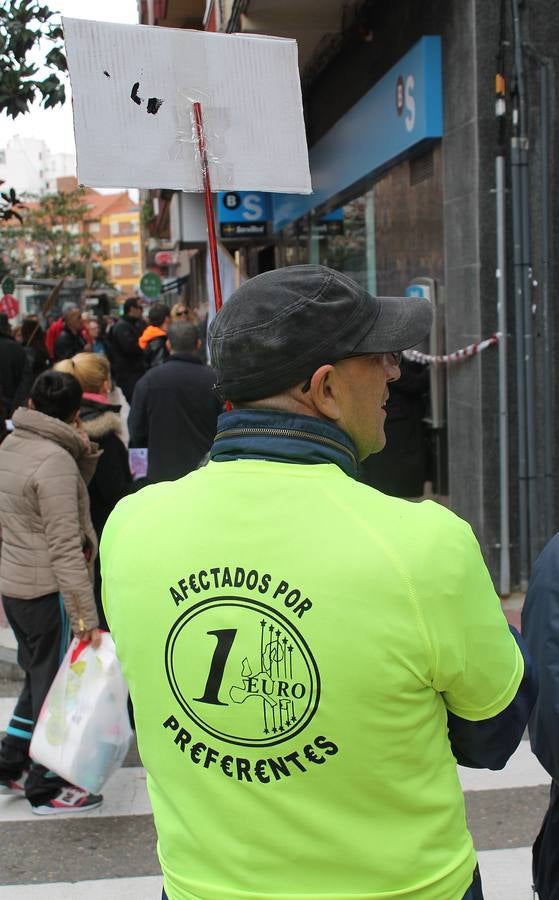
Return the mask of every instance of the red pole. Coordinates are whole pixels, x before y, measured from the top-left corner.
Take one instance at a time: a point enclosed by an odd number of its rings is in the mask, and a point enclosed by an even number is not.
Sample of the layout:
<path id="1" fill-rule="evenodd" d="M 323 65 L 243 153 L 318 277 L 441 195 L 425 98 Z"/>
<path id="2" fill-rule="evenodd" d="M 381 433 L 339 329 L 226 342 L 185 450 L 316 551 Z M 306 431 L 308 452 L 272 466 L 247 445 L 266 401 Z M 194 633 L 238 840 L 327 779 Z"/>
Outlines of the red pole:
<path id="1" fill-rule="evenodd" d="M 222 298 L 214 217 L 211 188 L 204 131 L 203 126 L 202 111 L 200 102 L 193 102 L 197 138 L 200 157 L 204 188 L 205 204 L 212 274 L 216 313 L 222 308 Z"/>

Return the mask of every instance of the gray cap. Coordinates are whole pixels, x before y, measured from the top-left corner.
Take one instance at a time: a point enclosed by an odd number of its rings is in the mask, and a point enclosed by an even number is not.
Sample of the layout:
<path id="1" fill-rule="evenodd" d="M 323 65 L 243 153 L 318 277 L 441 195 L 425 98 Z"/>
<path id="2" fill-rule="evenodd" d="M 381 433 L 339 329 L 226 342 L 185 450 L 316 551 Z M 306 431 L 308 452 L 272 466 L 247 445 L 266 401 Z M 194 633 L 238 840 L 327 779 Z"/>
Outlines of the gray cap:
<path id="1" fill-rule="evenodd" d="M 208 339 L 211 361 L 217 372 L 217 388 L 222 398 L 236 402 L 256 400 L 275 395 L 307 379 L 322 364 L 331 363 L 353 355 L 399 351 L 415 346 L 429 333 L 432 321 L 432 304 L 424 298 L 374 297 L 350 278 L 334 270 L 319 265 L 300 265 L 273 270 L 250 279 L 233 293 L 210 325 Z"/>

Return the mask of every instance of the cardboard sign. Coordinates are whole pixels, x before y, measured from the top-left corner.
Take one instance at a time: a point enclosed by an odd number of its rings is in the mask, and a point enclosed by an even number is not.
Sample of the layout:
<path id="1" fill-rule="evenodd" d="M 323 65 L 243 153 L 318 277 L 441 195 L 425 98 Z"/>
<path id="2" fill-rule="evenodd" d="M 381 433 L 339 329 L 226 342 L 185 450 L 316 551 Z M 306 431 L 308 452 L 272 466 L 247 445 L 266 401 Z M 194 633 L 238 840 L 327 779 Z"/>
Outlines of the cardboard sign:
<path id="1" fill-rule="evenodd" d="M 201 191 L 203 185 L 192 119 L 192 104 L 198 101 L 202 106 L 212 189 L 311 193 L 311 186 L 295 40 L 195 31 L 138 25 L 126 25 L 62 18 L 72 91 L 79 182 L 95 187 L 162 188 Z"/>

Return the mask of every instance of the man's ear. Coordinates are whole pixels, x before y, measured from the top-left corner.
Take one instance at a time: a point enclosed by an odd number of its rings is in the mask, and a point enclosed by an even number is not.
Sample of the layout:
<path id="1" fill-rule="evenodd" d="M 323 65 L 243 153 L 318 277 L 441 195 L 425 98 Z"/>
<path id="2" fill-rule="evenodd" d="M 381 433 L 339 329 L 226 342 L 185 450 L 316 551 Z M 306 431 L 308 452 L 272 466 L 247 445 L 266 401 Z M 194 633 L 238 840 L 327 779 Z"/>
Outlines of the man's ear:
<path id="1" fill-rule="evenodd" d="M 202 346 L 202 342 L 200 338 L 197 338 L 195 346 L 195 350 L 199 350 Z"/>
<path id="2" fill-rule="evenodd" d="M 337 380 L 335 367 L 331 364 L 325 364 L 317 369 L 311 378 L 309 391 L 310 397 L 317 411 L 324 417 L 333 421 L 337 421 L 340 417 L 341 413 L 338 403 L 337 396 Z"/>
<path id="3" fill-rule="evenodd" d="M 169 354 L 171 353 L 171 344 L 169 339 L 167 338 L 166 342 L 165 343 L 166 349 Z"/>

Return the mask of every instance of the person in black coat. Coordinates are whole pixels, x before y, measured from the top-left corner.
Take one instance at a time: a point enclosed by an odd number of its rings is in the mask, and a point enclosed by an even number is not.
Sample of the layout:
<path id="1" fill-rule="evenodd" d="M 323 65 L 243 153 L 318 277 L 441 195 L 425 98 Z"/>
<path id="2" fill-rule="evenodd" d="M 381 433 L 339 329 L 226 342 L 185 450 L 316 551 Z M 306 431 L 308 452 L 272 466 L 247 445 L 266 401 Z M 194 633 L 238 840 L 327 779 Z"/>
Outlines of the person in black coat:
<path id="1" fill-rule="evenodd" d="M 532 854 L 532 871 L 534 887 L 540 900 L 559 900 L 559 534 L 555 534 L 545 547 L 534 565 L 522 612 L 522 633 L 537 669 L 539 681 L 539 695 L 529 725 L 531 749 L 551 778 L 549 806 L 534 844 Z"/>
<path id="2" fill-rule="evenodd" d="M 56 361 L 68 359 L 81 352 L 87 348 L 86 341 L 81 333 L 83 323 L 81 311 L 78 308 L 74 307 L 66 311 L 63 316 L 64 322 L 64 326 L 62 331 L 56 339 L 54 346 L 54 356 Z"/>
<path id="3" fill-rule="evenodd" d="M 370 456 L 362 462 L 360 480 L 391 496 L 412 499 L 420 498 L 424 492 L 424 485 L 429 473 L 429 458 L 426 427 L 424 420 L 426 412 L 426 399 L 429 388 L 429 367 L 402 358 L 400 365 L 401 379 L 390 384 L 385 423 L 386 444 L 381 452 Z"/>
<path id="4" fill-rule="evenodd" d="M 216 376 L 212 369 L 203 365 L 197 354 L 200 344 L 196 326 L 189 322 L 175 321 L 169 327 L 168 338 L 171 355 L 164 363 L 148 371 L 137 384 L 128 420 L 131 447 L 148 447 L 147 481 L 152 482 L 174 480 L 197 468 L 209 450 L 216 432 L 218 416 L 223 407 L 213 391 Z"/>
<path id="5" fill-rule="evenodd" d="M 146 326 L 142 316 L 142 306 L 139 297 L 130 297 L 124 302 L 123 315 L 112 327 L 108 334 L 108 345 L 115 381 L 121 389 L 128 403 L 131 403 L 135 386 L 146 370 L 143 354 L 138 342 Z"/>
<path id="6" fill-rule="evenodd" d="M 102 451 L 95 473 L 88 486 L 91 518 L 97 537 L 100 541 L 106 521 L 119 500 L 132 490 L 132 478 L 129 467 L 127 450 L 121 438 L 122 423 L 120 415 L 121 406 L 110 403 L 107 395 L 110 389 L 110 366 L 106 356 L 94 353 L 80 353 L 75 357 L 57 364 L 56 369 L 74 375 L 81 384 L 83 392 L 80 410 L 80 419 L 84 429 L 91 441 L 97 443 Z M 98 555 L 94 562 L 94 591 L 101 628 L 108 630 L 101 599 L 101 575 Z"/>
<path id="7" fill-rule="evenodd" d="M 26 364 L 23 379 L 21 404 L 25 402 L 37 377 L 50 366 L 50 359 L 46 345 L 44 333 L 36 318 L 27 318 L 22 322 L 21 331 L 21 346 L 23 347 L 26 359 Z"/>
<path id="8" fill-rule="evenodd" d="M 26 358 L 24 348 L 12 338 L 7 314 L 0 313 L 0 385 L 4 399 L 6 414 L 9 419 L 14 409 L 23 403 L 25 392 L 25 384 L 24 375 L 26 367 Z"/>

